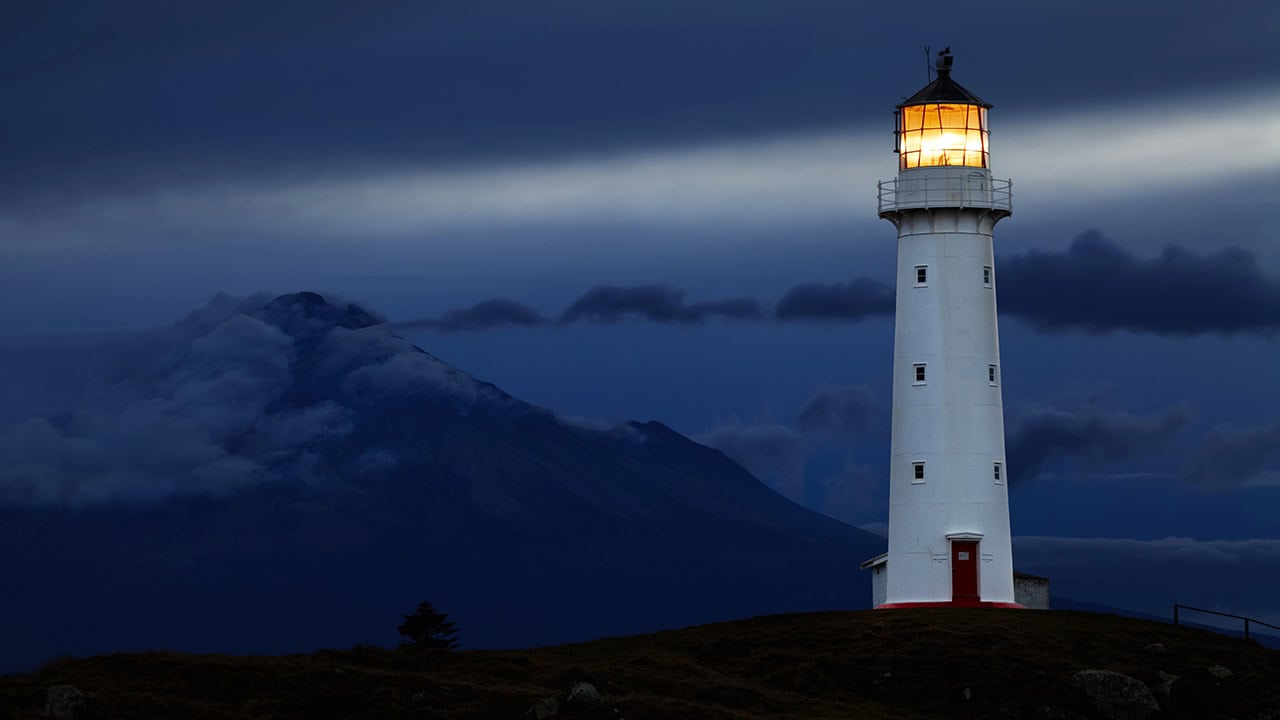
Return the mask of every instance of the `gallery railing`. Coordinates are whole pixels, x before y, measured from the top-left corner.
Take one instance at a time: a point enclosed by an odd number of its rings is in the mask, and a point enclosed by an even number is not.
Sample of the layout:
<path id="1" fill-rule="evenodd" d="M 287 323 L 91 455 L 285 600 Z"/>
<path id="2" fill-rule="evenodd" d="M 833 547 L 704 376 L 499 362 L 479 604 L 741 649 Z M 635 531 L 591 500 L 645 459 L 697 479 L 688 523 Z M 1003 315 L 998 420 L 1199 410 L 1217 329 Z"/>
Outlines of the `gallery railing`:
<path id="1" fill-rule="evenodd" d="M 997 179 L 976 175 L 964 177 L 921 177 L 899 178 L 878 182 L 878 207 L 880 213 L 893 212 L 906 209 L 949 208 L 982 208 L 1012 212 L 1012 182 L 1007 179 Z"/>

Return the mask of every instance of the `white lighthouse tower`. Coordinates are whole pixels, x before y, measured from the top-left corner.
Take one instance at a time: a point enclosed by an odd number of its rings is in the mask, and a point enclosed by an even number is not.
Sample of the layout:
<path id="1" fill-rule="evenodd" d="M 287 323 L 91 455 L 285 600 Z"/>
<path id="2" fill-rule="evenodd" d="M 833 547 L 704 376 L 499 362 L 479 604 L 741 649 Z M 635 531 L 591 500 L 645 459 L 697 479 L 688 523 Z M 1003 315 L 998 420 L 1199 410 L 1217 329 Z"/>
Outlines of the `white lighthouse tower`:
<path id="1" fill-rule="evenodd" d="M 879 608 L 952 605 L 1015 607 L 1005 458 L 992 232 L 997 222 L 1011 214 L 1011 182 L 991 177 L 987 117 L 989 105 L 952 80 L 950 50 L 938 54 L 936 79 L 897 107 L 896 150 L 899 156 L 899 176 L 879 184 L 879 214 L 898 231 L 888 553 L 862 564 L 873 572 L 873 602 Z"/>

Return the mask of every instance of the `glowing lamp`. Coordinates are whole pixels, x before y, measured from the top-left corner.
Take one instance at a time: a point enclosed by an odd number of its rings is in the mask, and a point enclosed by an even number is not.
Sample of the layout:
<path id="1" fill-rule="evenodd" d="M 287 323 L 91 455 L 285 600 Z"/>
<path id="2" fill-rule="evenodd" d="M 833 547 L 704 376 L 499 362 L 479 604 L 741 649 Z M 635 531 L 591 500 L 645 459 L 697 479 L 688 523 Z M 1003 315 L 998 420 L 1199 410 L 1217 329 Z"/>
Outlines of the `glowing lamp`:
<path id="1" fill-rule="evenodd" d="M 940 59 L 937 68 L 938 78 L 896 107 L 895 115 L 895 149 L 899 154 L 899 169 L 947 166 L 989 168 L 989 149 L 987 110 L 992 107 L 951 79 L 951 57 L 947 55 Z"/>

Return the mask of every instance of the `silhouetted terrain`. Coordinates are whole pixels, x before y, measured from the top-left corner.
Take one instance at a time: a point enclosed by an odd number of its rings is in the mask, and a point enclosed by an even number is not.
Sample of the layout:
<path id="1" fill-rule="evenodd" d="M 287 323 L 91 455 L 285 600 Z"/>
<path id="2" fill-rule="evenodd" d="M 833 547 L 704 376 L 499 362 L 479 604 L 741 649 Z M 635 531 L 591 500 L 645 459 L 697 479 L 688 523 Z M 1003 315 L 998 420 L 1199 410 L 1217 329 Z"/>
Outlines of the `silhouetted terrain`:
<path id="1" fill-rule="evenodd" d="M 604 694 L 604 705 L 594 712 L 567 715 L 635 720 L 722 718 L 1080 718 L 1139 717 L 1258 720 L 1280 716 L 1280 652 L 1204 631 L 1121 617 L 1077 612 L 922 609 L 771 616 L 581 644 L 516 651 L 473 651 L 427 654 L 369 648 L 280 657 L 237 657 L 160 654 L 115 655 L 57 662 L 29 675 L 0 678 L 0 699 L 15 717 L 33 717 L 42 710 L 48 686 L 66 683 L 96 694 L 94 711 L 102 718 L 520 718 L 539 698 L 564 696 L 572 685 L 589 681 Z M 1085 669 L 1119 672 L 1145 684 L 1160 712 L 1099 705 L 1072 678 Z"/>
<path id="2" fill-rule="evenodd" d="M 392 646 L 399 617 L 426 599 L 459 623 L 463 647 L 517 647 L 573 641 L 778 612 L 865 607 L 871 593 L 856 563 L 883 550 L 884 540 L 793 504 L 770 489 L 720 452 L 700 445 L 655 422 L 584 428 L 472 378 L 393 334 L 359 307 L 304 293 L 275 298 L 218 299 L 168 329 L 130 335 L 50 359 L 82 367 L 80 373 L 46 372 L 49 377 L 84 377 L 82 387 L 60 389 L 69 405 L 52 405 L 56 393 L 30 392 L 51 407 L 9 429 L 6 472 L 0 479 L 0 670 L 27 669 L 59 655 L 154 649 L 202 652 L 282 653 L 367 642 Z"/>

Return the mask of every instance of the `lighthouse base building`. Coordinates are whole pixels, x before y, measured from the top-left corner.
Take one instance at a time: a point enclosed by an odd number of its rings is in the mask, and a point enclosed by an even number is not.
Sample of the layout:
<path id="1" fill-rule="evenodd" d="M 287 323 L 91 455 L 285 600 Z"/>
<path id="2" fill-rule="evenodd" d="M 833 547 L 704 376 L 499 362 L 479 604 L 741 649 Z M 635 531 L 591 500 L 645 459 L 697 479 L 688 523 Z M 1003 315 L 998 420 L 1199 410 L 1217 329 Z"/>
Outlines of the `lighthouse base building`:
<path id="1" fill-rule="evenodd" d="M 950 79 L 951 57 L 947 50 L 939 55 L 937 79 L 898 106 L 895 114 L 899 175 L 880 184 L 878 211 L 898 229 L 888 552 L 861 565 L 872 573 L 875 608 L 935 606 L 1019 607 L 1013 568 L 1005 461 L 995 273 L 992 232 L 998 222 L 1012 213 L 1011 182 L 994 178 L 989 168 L 987 110 L 992 107 Z"/>

